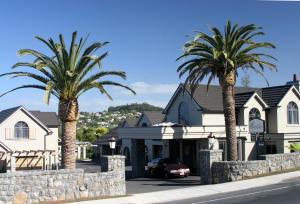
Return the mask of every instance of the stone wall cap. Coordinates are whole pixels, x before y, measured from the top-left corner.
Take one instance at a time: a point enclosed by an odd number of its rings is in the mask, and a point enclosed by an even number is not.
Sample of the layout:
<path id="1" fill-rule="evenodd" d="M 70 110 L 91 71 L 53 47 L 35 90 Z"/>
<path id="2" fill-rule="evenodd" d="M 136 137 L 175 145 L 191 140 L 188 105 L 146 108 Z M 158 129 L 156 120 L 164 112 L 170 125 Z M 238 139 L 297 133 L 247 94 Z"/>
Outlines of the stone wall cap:
<path id="1" fill-rule="evenodd" d="M 117 159 L 118 158 L 123 159 L 127 158 L 123 155 L 104 155 L 100 157 L 109 158 L 116 158 Z"/>
<path id="2" fill-rule="evenodd" d="M 217 150 L 213 150 L 205 149 L 201 149 L 200 152 L 222 152 L 224 151 L 219 149 Z"/>

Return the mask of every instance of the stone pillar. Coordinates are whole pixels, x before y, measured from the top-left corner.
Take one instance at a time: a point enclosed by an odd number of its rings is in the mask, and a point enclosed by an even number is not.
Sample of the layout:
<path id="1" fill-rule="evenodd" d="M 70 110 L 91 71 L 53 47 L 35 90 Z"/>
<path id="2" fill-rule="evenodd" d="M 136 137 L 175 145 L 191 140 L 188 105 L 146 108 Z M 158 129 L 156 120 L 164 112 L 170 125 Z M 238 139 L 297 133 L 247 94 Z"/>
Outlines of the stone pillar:
<path id="1" fill-rule="evenodd" d="M 121 155 L 114 155 L 112 156 L 101 156 L 100 159 L 101 171 L 105 172 L 110 171 L 123 171 L 125 175 L 125 156 Z"/>
<path id="2" fill-rule="evenodd" d="M 78 145 L 77 148 L 77 159 L 80 160 L 81 158 L 81 146 Z"/>
<path id="3" fill-rule="evenodd" d="M 144 177 L 145 175 L 145 143 L 143 139 L 131 139 L 131 156 L 132 172 L 132 176 L 136 178 L 137 177 Z"/>
<path id="4" fill-rule="evenodd" d="M 83 146 L 83 160 L 87 159 L 86 158 L 86 146 Z"/>
<path id="5" fill-rule="evenodd" d="M 222 161 L 222 150 L 200 150 L 199 156 L 200 162 L 200 171 L 201 183 L 204 184 L 211 184 L 212 180 L 211 175 L 211 169 L 212 163 L 218 161 Z"/>

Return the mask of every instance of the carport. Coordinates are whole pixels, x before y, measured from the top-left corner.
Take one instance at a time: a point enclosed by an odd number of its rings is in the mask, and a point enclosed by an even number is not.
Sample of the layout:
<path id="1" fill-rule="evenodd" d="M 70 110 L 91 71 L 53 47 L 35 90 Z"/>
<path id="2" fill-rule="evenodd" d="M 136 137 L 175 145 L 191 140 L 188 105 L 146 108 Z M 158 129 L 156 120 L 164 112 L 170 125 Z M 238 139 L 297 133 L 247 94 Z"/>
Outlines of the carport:
<path id="1" fill-rule="evenodd" d="M 146 165 L 145 156 L 145 140 L 163 140 L 163 157 L 171 157 L 176 158 L 176 155 L 174 155 L 174 145 L 173 141 L 178 140 L 183 144 L 188 142 L 181 142 L 183 141 L 190 141 L 191 145 L 193 142 L 196 144 L 195 149 L 195 153 L 193 161 L 196 163 L 197 170 L 199 171 L 200 162 L 198 153 L 202 149 L 208 149 L 208 137 L 212 136 L 216 139 L 213 146 L 214 150 L 219 148 L 218 139 L 225 138 L 225 126 L 210 126 L 188 127 L 169 127 L 171 126 L 163 127 L 159 126 L 157 127 L 134 127 L 118 128 L 118 135 L 119 139 L 130 139 L 131 145 L 131 156 L 132 172 L 132 176 L 136 178 L 145 176 L 145 163 Z M 237 126 L 237 133 L 239 138 L 245 138 L 247 134 L 246 126 Z M 180 154 L 181 162 L 184 161 L 183 157 L 187 157 L 191 156 L 187 150 L 187 154 L 184 154 L 183 145 L 180 145 Z M 189 148 L 190 143 L 185 146 Z"/>

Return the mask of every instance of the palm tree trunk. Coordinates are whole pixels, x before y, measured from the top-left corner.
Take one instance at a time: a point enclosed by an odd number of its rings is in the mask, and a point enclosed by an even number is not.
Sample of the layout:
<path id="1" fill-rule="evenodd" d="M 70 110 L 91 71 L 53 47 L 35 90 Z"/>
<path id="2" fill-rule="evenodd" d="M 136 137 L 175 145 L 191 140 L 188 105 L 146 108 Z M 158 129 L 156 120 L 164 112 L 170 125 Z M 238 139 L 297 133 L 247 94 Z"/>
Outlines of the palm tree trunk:
<path id="1" fill-rule="evenodd" d="M 225 121 L 226 136 L 227 146 L 227 160 L 232 161 L 238 160 L 237 155 L 237 148 L 236 127 L 236 123 L 235 106 L 234 91 L 234 87 L 233 85 L 229 85 L 223 84 L 222 88 L 223 98 L 223 105 Z"/>
<path id="2" fill-rule="evenodd" d="M 66 169 L 75 169 L 76 167 L 76 156 L 75 152 L 76 148 L 76 129 L 78 117 L 79 110 L 78 108 L 78 104 L 77 100 L 73 100 L 63 101 L 63 100 L 59 102 L 59 117 L 62 123 L 62 138 L 61 136 L 62 142 L 62 167 Z"/>

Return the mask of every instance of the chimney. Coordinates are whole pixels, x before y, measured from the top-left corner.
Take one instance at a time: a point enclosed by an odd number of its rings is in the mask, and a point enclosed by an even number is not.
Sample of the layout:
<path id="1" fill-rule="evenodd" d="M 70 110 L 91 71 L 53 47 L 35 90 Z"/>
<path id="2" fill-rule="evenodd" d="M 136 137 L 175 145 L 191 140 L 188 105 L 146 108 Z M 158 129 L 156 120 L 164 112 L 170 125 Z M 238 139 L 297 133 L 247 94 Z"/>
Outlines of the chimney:
<path id="1" fill-rule="evenodd" d="M 293 82 L 299 81 L 297 75 L 298 74 L 293 74 Z"/>
<path id="2" fill-rule="evenodd" d="M 300 90 L 300 82 L 297 76 L 297 74 L 293 74 L 293 80 L 286 83 L 288 85 L 294 85 L 299 92 Z"/>

